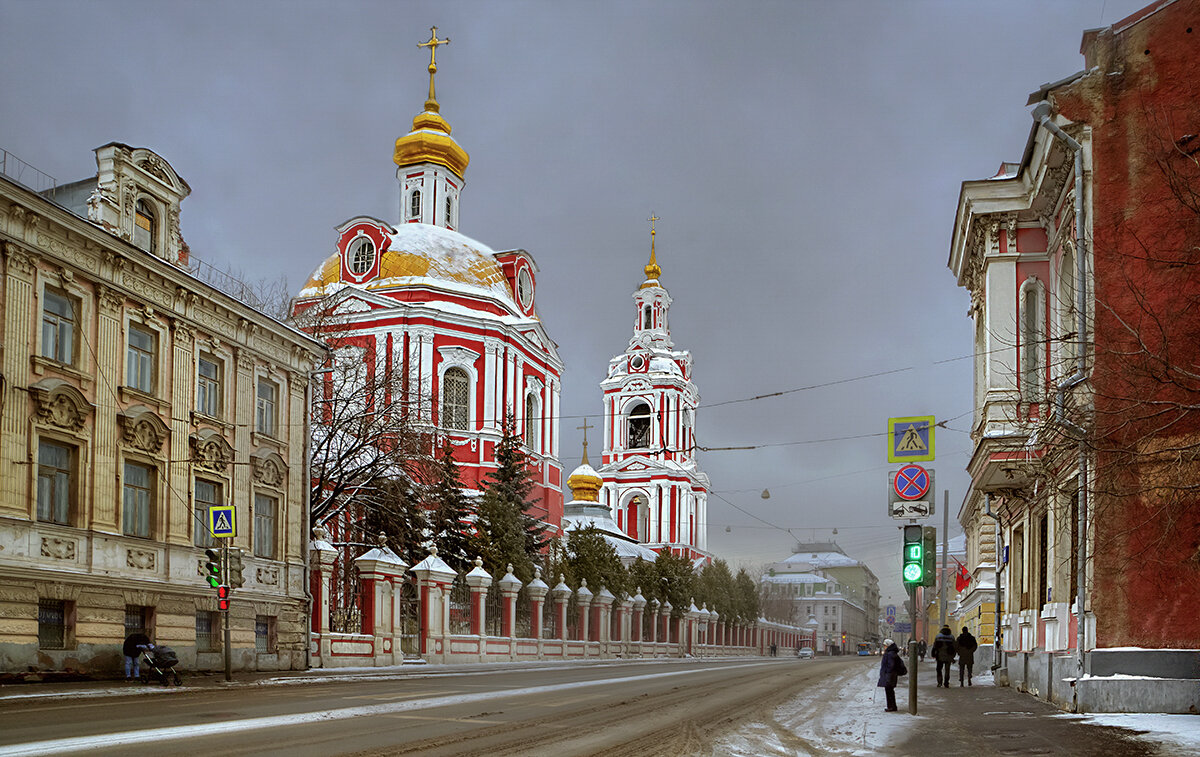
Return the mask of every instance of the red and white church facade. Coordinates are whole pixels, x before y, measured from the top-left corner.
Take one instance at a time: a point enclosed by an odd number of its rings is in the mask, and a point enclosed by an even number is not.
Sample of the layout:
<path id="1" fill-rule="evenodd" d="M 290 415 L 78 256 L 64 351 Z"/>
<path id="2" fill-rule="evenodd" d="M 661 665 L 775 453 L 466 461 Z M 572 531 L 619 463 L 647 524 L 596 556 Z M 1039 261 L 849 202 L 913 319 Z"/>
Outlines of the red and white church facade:
<path id="1" fill-rule="evenodd" d="M 688 351 L 674 350 L 667 317 L 672 298 L 659 281 L 661 270 L 657 263 L 654 239 L 656 232 L 652 229 L 650 261 L 644 269 L 646 279 L 633 294 L 634 310 L 633 334 L 625 351 L 610 360 L 607 377 L 601 382 L 604 406 L 603 463 L 598 472 L 604 481 L 599 500 L 610 508 L 620 530 L 656 552 L 666 551 L 706 562 L 712 558 L 707 550 L 707 511 L 708 477 L 697 467 L 694 423 L 700 394 L 692 380 L 692 357 Z"/>
<path id="2" fill-rule="evenodd" d="M 557 532 L 563 512 L 562 469 L 559 459 L 559 404 L 563 364 L 536 311 L 537 264 L 529 253 L 520 249 L 497 252 L 459 232 L 459 201 L 469 156 L 455 141 L 434 97 L 433 74 L 437 68 L 431 61 L 429 97 L 409 132 L 397 140 L 393 156 L 400 185 L 400 214 L 396 223 L 358 215 L 339 226 L 335 252 L 314 270 L 292 305 L 295 313 L 320 303 L 338 316 L 339 350 L 351 350 L 366 365 L 365 380 L 403 370 L 409 411 L 420 426 L 453 443 L 465 489 L 485 489 L 504 420 L 510 417 L 526 444 L 535 481 L 533 516 L 542 518 Z"/>

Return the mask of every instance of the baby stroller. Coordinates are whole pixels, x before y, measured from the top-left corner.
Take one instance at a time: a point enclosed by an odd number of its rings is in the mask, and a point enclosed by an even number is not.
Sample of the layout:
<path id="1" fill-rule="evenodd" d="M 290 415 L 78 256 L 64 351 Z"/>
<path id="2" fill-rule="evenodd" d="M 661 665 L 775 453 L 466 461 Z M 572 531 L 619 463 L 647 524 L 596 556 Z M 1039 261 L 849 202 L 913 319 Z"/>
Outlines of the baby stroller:
<path id="1" fill-rule="evenodd" d="M 181 685 L 181 678 L 175 667 L 179 661 L 176 652 L 169 647 L 163 646 L 148 645 L 141 647 L 141 678 L 144 683 L 158 682 L 167 687 L 173 682 L 177 686 Z"/>

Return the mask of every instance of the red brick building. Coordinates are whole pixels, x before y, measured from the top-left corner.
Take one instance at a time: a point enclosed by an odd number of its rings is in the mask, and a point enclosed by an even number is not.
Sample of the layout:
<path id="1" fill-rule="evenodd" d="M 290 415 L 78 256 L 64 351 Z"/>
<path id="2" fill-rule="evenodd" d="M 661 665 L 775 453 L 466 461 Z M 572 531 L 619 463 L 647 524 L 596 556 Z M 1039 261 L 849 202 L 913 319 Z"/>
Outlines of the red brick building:
<path id="1" fill-rule="evenodd" d="M 967 534 L 968 566 L 988 591 L 997 573 L 1002 594 L 998 640 L 1011 679 L 1045 698 L 1089 710 L 1185 711 L 1198 703 L 1200 628 L 1200 286 L 1200 77 L 1196 76 L 1200 35 L 1200 4 L 1194 0 L 1162 0 L 1112 26 L 1083 33 L 1084 70 L 1032 93 L 1034 123 L 1020 163 L 1004 163 L 995 177 L 963 183 L 948 264 L 970 295 L 976 330 L 975 452 L 968 466 L 973 485 L 958 516 Z M 1113 672 L 1155 676 L 1155 684 L 1121 682 Z M 1071 687 L 1080 659 L 1094 678 Z"/>

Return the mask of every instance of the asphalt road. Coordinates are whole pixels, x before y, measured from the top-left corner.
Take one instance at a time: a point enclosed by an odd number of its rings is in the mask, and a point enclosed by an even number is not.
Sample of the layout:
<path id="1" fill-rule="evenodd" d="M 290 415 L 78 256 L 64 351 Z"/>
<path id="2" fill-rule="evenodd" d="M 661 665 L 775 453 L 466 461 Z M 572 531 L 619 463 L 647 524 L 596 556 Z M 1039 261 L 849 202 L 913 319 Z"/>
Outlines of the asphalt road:
<path id="1" fill-rule="evenodd" d="M 802 690 L 863 662 L 849 657 L 808 661 L 786 658 L 589 663 L 580 665 L 444 672 L 433 669 L 331 680 L 326 677 L 290 677 L 286 682 L 255 685 L 136 689 L 124 696 L 7 699 L 0 702 L 0 756 L 86 753 L 90 755 L 206 753 L 228 755 L 404 755 L 679 755 L 706 751 L 713 738 L 748 717 L 757 716 Z"/>

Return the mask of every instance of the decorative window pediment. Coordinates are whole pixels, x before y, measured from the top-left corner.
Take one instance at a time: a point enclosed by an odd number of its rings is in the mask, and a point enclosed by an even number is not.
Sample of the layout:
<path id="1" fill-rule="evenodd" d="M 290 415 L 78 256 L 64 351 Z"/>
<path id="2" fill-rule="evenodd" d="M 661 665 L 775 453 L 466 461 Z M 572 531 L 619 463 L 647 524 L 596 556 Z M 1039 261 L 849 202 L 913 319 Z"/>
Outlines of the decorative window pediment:
<path id="1" fill-rule="evenodd" d="M 154 412 L 142 405 L 137 405 L 121 412 L 118 417 L 124 442 L 140 450 L 151 453 L 158 453 L 168 435 L 169 430 L 164 421 Z"/>
<path id="2" fill-rule="evenodd" d="M 211 429 L 202 429 L 190 435 L 189 440 L 192 451 L 192 460 L 200 468 L 218 472 L 224 472 L 233 458 L 233 449 L 226 439 L 219 433 Z"/>
<path id="3" fill-rule="evenodd" d="M 81 392 L 63 379 L 48 378 L 31 385 L 30 393 L 34 400 L 37 418 L 43 422 L 74 431 L 80 430 L 93 409 Z"/>
<path id="4" fill-rule="evenodd" d="M 251 462 L 254 481 L 275 488 L 282 488 L 287 474 L 287 466 L 284 460 L 277 452 L 267 449 L 258 449 L 251 456 Z"/>

